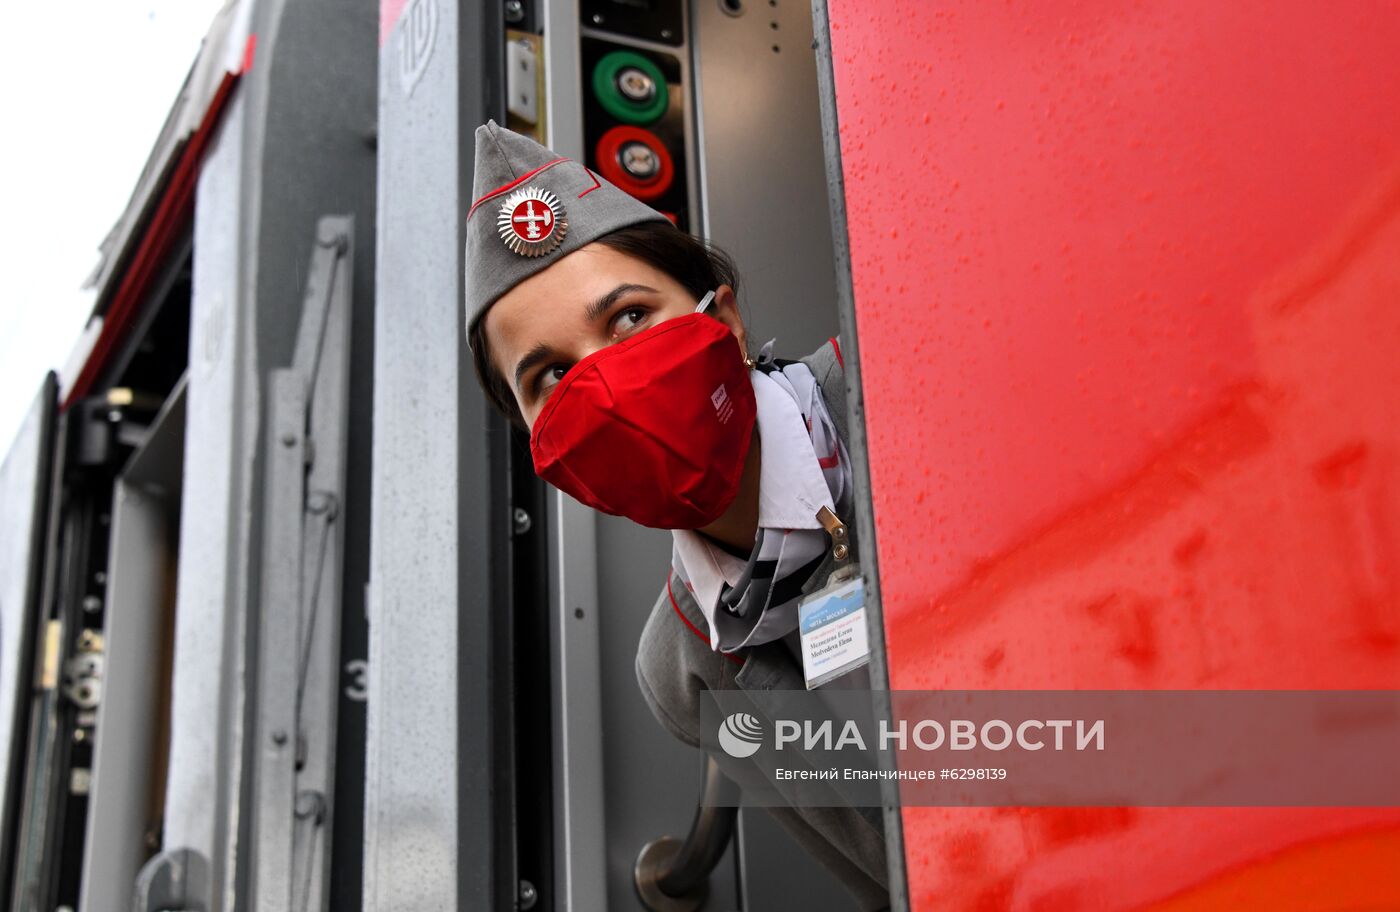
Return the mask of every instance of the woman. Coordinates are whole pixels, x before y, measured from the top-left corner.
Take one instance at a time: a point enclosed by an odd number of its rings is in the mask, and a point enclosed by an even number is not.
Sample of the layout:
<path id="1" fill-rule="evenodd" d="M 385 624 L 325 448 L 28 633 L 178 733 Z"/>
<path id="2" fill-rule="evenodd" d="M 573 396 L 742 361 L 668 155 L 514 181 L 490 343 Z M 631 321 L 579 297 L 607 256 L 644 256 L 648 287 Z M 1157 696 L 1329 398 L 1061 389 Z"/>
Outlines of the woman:
<path id="1" fill-rule="evenodd" d="M 728 258 L 678 230 L 661 214 L 530 140 L 489 123 L 477 130 L 474 199 L 467 222 L 466 326 L 479 378 L 493 403 L 530 436 L 533 461 L 541 477 L 588 505 L 674 534 L 673 567 L 642 636 L 637 661 L 638 683 L 655 716 L 676 737 L 698 747 L 701 689 L 803 689 L 805 684 L 797 647 L 796 604 L 855 561 L 855 544 L 837 517 L 850 517 L 853 492 L 845 439 L 844 380 L 835 339 L 801 361 L 778 361 L 765 350 L 752 360 L 736 298 L 737 278 Z M 864 911 L 888 905 L 882 825 L 878 808 L 770 808 L 796 838 L 847 885 Z"/>

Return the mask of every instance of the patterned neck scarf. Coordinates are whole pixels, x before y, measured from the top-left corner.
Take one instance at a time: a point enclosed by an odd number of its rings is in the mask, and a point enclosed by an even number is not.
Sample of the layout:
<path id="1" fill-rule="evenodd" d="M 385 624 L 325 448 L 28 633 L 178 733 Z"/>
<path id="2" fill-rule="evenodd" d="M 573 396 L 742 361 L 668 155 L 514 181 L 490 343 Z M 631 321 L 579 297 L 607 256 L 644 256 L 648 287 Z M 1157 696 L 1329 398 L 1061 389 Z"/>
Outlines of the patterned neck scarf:
<path id="1" fill-rule="evenodd" d="M 726 653 L 778 639 L 797 628 L 797 609 L 802 587 L 823 560 L 830 543 L 823 528 L 784 528 L 765 524 L 762 514 L 753 549 L 735 578 L 731 568 L 741 559 L 725 553 L 730 570 L 718 586 L 717 605 L 700 604 L 710 623 L 712 647 Z M 780 464 L 783 459 L 815 457 L 838 517 L 850 519 L 852 479 L 849 457 L 828 412 L 819 387 L 809 368 L 800 362 L 773 360 L 771 340 L 761 351 L 755 368 L 791 398 L 800 412 L 809 439 L 796 445 L 811 444 L 811 453 L 797 454 L 764 451 L 762 458 Z M 672 563 L 689 590 L 714 591 L 714 580 L 692 579 L 690 569 L 700 576 L 717 573 L 713 566 L 687 568 L 677 548 Z M 719 547 L 707 539 L 712 550 Z"/>

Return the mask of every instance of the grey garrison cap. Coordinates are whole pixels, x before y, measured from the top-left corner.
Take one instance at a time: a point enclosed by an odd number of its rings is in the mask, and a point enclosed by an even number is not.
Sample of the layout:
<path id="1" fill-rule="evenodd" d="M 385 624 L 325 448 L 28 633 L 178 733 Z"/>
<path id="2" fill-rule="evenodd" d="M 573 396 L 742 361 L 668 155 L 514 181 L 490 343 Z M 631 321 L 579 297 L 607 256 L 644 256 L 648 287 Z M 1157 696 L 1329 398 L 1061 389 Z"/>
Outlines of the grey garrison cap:
<path id="1" fill-rule="evenodd" d="M 669 221 L 664 215 L 609 183 L 579 163 L 561 157 L 532 140 L 489 121 L 475 131 L 474 201 L 467 217 L 465 251 L 465 308 L 468 339 L 475 323 L 494 302 L 514 286 L 576 250 L 612 231 L 649 220 Z"/>

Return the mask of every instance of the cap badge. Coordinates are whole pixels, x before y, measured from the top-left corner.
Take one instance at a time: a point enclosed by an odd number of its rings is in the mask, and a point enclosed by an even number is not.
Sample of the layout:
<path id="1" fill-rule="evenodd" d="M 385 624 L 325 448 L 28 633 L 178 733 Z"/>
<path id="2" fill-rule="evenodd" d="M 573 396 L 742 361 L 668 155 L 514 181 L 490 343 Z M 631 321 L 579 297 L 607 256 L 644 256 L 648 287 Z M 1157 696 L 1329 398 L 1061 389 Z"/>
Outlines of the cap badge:
<path id="1" fill-rule="evenodd" d="M 537 187 L 527 187 L 509 195 L 500 208 L 497 221 L 498 231 L 502 240 L 510 250 L 522 256 L 535 257 L 549 253 L 559 246 L 568 230 L 567 218 L 558 197 L 551 191 Z"/>

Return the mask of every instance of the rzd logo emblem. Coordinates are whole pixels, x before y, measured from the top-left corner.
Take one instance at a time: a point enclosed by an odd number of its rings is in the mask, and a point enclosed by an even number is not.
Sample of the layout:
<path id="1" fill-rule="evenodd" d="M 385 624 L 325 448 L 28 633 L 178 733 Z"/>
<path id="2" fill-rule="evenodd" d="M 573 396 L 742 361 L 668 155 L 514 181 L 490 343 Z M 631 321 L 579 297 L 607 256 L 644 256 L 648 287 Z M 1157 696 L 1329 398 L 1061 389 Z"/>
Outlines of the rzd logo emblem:
<path id="1" fill-rule="evenodd" d="M 412 0 L 400 19 L 400 74 L 404 93 L 409 96 L 426 70 L 434 49 L 439 16 L 437 0 Z"/>
<path id="2" fill-rule="evenodd" d="M 735 412 L 735 406 L 725 387 L 722 383 L 711 395 L 711 400 L 719 420 L 722 425 L 727 423 Z"/>

